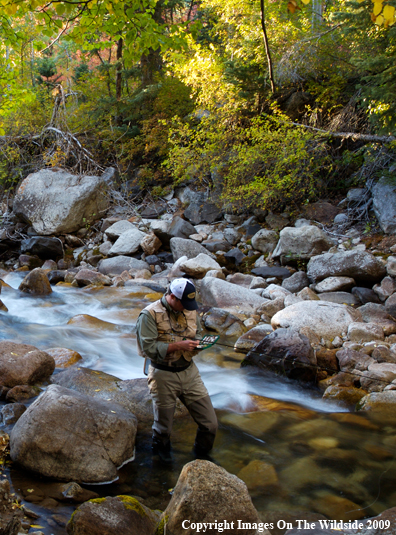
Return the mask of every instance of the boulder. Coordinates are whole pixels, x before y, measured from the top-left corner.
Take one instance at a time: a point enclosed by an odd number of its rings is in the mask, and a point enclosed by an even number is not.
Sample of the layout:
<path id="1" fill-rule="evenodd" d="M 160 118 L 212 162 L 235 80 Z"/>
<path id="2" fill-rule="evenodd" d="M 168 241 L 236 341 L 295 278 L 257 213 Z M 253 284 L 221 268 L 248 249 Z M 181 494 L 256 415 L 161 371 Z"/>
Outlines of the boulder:
<path id="1" fill-rule="evenodd" d="M 270 213 L 266 216 L 265 221 L 270 228 L 274 230 L 278 231 L 288 226 L 290 222 L 290 220 L 286 217 L 284 217 L 281 215 Z M 258 231 L 260 230 L 259 228 Z"/>
<path id="2" fill-rule="evenodd" d="M 285 227 L 280 233 L 280 237 L 277 245 L 272 254 L 273 258 L 277 257 L 281 257 L 281 259 L 290 260 L 308 259 L 330 249 L 333 245 L 332 241 L 322 230 L 315 226 L 303 226 L 298 228 L 292 227 Z"/>
<path id="3" fill-rule="evenodd" d="M 257 366 L 263 369 L 269 369 L 279 373 L 286 374 L 287 377 L 306 381 L 315 381 L 316 375 L 316 359 L 315 354 L 307 337 L 292 329 L 283 329 L 281 328 L 269 334 L 251 351 L 247 355 L 242 364 L 243 366 L 248 365 L 252 365 Z"/>
<path id="4" fill-rule="evenodd" d="M 370 365 L 375 363 L 374 359 L 373 359 L 364 353 L 350 349 L 342 349 L 336 354 L 340 369 L 343 372 L 355 373 L 367 370 Z"/>
<path id="5" fill-rule="evenodd" d="M 234 308 L 236 307 L 243 311 L 250 313 L 254 312 L 260 305 L 264 304 L 265 300 L 252 291 L 247 289 L 220 279 L 210 277 L 202 280 L 199 291 L 201 299 L 203 305 L 212 307 L 216 307 L 226 309 L 230 307 Z"/>
<path id="6" fill-rule="evenodd" d="M 201 203 L 197 202 L 191 202 L 187 209 L 184 212 L 184 216 L 194 225 L 205 223 L 212 223 L 218 220 L 222 217 L 223 213 L 222 211 L 216 204 L 208 202 Z"/>
<path id="7" fill-rule="evenodd" d="M 275 249 L 277 243 L 279 238 L 278 233 L 272 230 L 265 229 L 261 229 L 252 237 L 251 242 L 254 249 L 265 254 L 270 253 Z"/>
<path id="8" fill-rule="evenodd" d="M 390 296 L 396 292 L 396 281 L 391 276 L 387 276 L 382 280 L 380 285 L 376 284 L 373 288 L 373 291 L 377 294 L 381 302 L 386 301 Z"/>
<path id="9" fill-rule="evenodd" d="M 390 316 L 383 305 L 375 303 L 368 303 L 359 308 L 363 321 L 367 323 L 374 323 L 379 325 L 383 330 L 386 336 L 396 333 L 396 323 L 391 315 Z"/>
<path id="10" fill-rule="evenodd" d="M 238 332 L 241 334 L 246 330 L 241 320 L 229 312 L 228 311 L 213 307 L 205 314 L 203 319 L 204 323 L 206 329 L 230 336 L 236 336 Z"/>
<path id="11" fill-rule="evenodd" d="M 235 342 L 234 349 L 238 351 L 251 350 L 268 335 L 273 332 L 272 326 L 268 324 L 259 325 L 251 329 L 246 333 L 239 337 L 237 341 Z"/>
<path id="12" fill-rule="evenodd" d="M 299 271 L 289 277 L 283 280 L 282 287 L 292 293 L 297 293 L 309 285 L 309 280 L 305 272 Z"/>
<path id="13" fill-rule="evenodd" d="M 133 457 L 137 423 L 135 416 L 118 405 L 97 400 L 57 385 L 50 385 L 44 394 L 35 401 L 20 418 L 11 432 L 10 441 L 10 454 L 13 461 L 17 462 L 25 468 L 45 476 L 63 480 L 92 483 L 100 483 L 112 481 L 117 478 L 117 468 Z"/>
<path id="14" fill-rule="evenodd" d="M 62 243 L 59 238 L 55 238 L 38 236 L 35 236 L 21 241 L 21 253 L 28 253 L 32 255 L 36 255 L 40 258 L 45 259 L 55 259 L 59 257 L 63 257 L 64 252 Z"/>
<path id="15" fill-rule="evenodd" d="M 305 214 L 306 218 L 310 220 L 318 221 L 325 224 L 330 224 L 338 213 L 340 212 L 340 209 L 326 202 L 316 202 L 306 207 Z"/>
<path id="16" fill-rule="evenodd" d="M 387 260 L 387 264 L 386 267 L 388 275 L 393 276 L 393 277 L 396 276 L 396 257 L 392 256 L 389 256 Z"/>
<path id="17" fill-rule="evenodd" d="M 115 257 L 101 260 L 98 265 L 99 272 L 105 275 L 120 275 L 124 271 L 144 269 L 149 269 L 149 265 L 147 262 L 130 257 L 126 256 L 117 256 Z"/>
<path id="18" fill-rule="evenodd" d="M 385 309 L 386 311 L 391 317 L 396 318 L 396 293 L 394 293 L 386 300 L 385 305 Z"/>
<path id="19" fill-rule="evenodd" d="M 396 230 L 396 197 L 395 188 L 392 180 L 387 177 L 381 177 L 372 189 L 373 205 L 373 209 L 380 226 L 385 233 L 390 234 L 394 234 Z"/>
<path id="20" fill-rule="evenodd" d="M 231 246 L 228 241 L 227 241 L 223 239 L 209 239 L 211 240 L 206 240 L 202 242 L 202 246 L 203 244 L 207 250 L 208 251 L 212 253 L 217 253 L 217 251 L 228 252 L 231 250 Z"/>
<path id="21" fill-rule="evenodd" d="M 371 289 L 363 287 L 353 287 L 351 293 L 354 295 L 358 298 L 363 305 L 369 303 L 375 303 L 380 304 L 381 302 L 377 294 Z"/>
<path id="22" fill-rule="evenodd" d="M 348 337 L 350 341 L 361 342 L 369 342 L 373 340 L 384 340 L 384 332 L 381 326 L 375 323 L 360 323 L 351 323 L 348 328 Z"/>
<path id="23" fill-rule="evenodd" d="M 204 277 L 208 271 L 213 270 L 221 270 L 221 266 L 213 259 L 206 254 L 200 253 L 197 257 L 183 262 L 179 265 L 180 270 L 190 277 L 200 279 Z"/>
<path id="24" fill-rule="evenodd" d="M 13 204 L 14 213 L 30 224 L 38 235 L 54 235 L 74 232 L 100 218 L 108 208 L 108 200 L 105 194 L 107 187 L 107 182 L 105 177 L 73 175 L 64 170 L 47 168 L 32 174 L 25 178 L 16 193 Z"/>
<path id="25" fill-rule="evenodd" d="M 196 257 L 201 253 L 209 256 L 214 259 L 217 257 L 208 251 L 205 247 L 198 243 L 192 240 L 176 237 L 175 237 L 170 240 L 170 246 L 174 261 L 175 262 L 184 255 L 189 259 L 192 259 Z"/>
<path id="26" fill-rule="evenodd" d="M 326 292 L 318 295 L 320 300 L 335 303 L 342 304 L 354 307 L 359 307 L 361 304 L 360 300 L 354 295 L 348 292 L 338 291 L 333 292 Z"/>
<path id="27" fill-rule="evenodd" d="M 396 363 L 381 362 L 383 363 L 374 362 L 368 366 L 367 371 L 363 372 L 363 376 L 360 379 L 361 388 L 369 392 L 379 392 L 384 390 L 396 377 Z"/>
<path id="28" fill-rule="evenodd" d="M 110 286 L 112 282 L 110 277 L 106 276 L 99 272 L 88 269 L 82 269 L 75 275 L 75 279 L 80 287 L 86 286 L 88 285 L 103 286 L 105 285 Z"/>
<path id="29" fill-rule="evenodd" d="M 160 200 L 156 201 L 149 204 L 142 210 L 140 214 L 142 218 L 147 219 L 157 219 L 157 218 L 165 213 L 167 209 L 167 203 L 163 200 Z"/>
<path id="30" fill-rule="evenodd" d="M 161 524 L 166 522 L 166 532 L 173 535 L 191 535 L 196 533 L 195 524 L 212 523 L 212 527 L 208 527 L 205 532 L 208 535 L 218 535 L 218 531 L 213 522 L 217 519 L 234 526 L 231 532 L 236 532 L 236 526 L 241 525 L 237 530 L 239 535 L 254 535 L 263 524 L 260 519 L 257 512 L 252 503 L 245 483 L 236 476 L 228 473 L 225 469 L 210 462 L 202 460 L 196 460 L 186 464 L 183 468 L 173 492 L 171 499 L 161 518 Z M 269 535 L 269 531 L 263 528 L 260 532 Z M 243 524 L 248 525 L 244 529 Z"/>
<path id="31" fill-rule="evenodd" d="M 154 512 L 142 504 L 133 496 L 121 496 L 101 498 L 88 501 L 79 506 L 72 516 L 67 525 L 67 535 L 153 535 L 159 519 L 159 513 Z"/>
<path id="32" fill-rule="evenodd" d="M 396 390 L 387 390 L 382 392 L 375 392 L 367 395 L 361 399 L 356 408 L 356 410 L 361 410 L 375 412 L 381 412 L 384 416 L 388 415 L 393 418 L 395 413 L 396 405 Z"/>
<path id="33" fill-rule="evenodd" d="M 251 275 L 240 273 L 235 273 L 227 276 L 226 280 L 231 283 L 234 284 L 250 289 L 250 286 L 253 280 L 258 278 Z M 263 281 L 265 279 L 259 278 Z"/>
<path id="34" fill-rule="evenodd" d="M 136 228 L 130 221 L 126 220 L 118 220 L 104 230 L 104 233 L 107 238 L 112 241 L 116 241 L 123 233 L 129 230 Z"/>
<path id="35" fill-rule="evenodd" d="M 10 403 L 6 405 L 1 409 L 1 413 L 2 423 L 5 425 L 10 425 L 15 424 L 22 415 L 26 410 L 26 406 L 21 403 Z"/>
<path id="36" fill-rule="evenodd" d="M 140 245 L 142 249 L 146 255 L 154 255 L 158 251 L 162 244 L 160 240 L 154 233 L 150 233 L 150 234 L 145 235 L 140 244 Z M 147 256 L 146 259 L 147 261 Z"/>
<path id="37" fill-rule="evenodd" d="M 274 329 L 281 328 L 291 328 L 298 330 L 308 326 L 318 337 L 327 340 L 331 340 L 347 332 L 348 327 L 351 322 L 357 322 L 362 321 L 362 317 L 359 311 L 348 306 L 322 301 L 303 301 L 285 308 L 273 316 L 271 323 Z"/>
<path id="38" fill-rule="evenodd" d="M 279 297 L 284 298 L 291 294 L 288 290 L 276 284 L 269 284 L 263 291 L 261 295 L 265 298 L 268 299 L 275 300 L 279 298 Z"/>
<path id="39" fill-rule="evenodd" d="M 258 276 L 265 278 L 270 278 L 275 277 L 284 280 L 287 278 L 291 277 L 292 273 L 287 268 L 279 267 L 269 267 L 263 266 L 265 267 L 260 267 L 252 269 L 252 273 Z"/>
<path id="40" fill-rule="evenodd" d="M 18 289 L 23 292 L 33 295 L 48 295 L 52 293 L 52 289 L 49 280 L 45 271 L 40 268 L 35 268 L 34 270 L 27 274 L 21 283 Z"/>
<path id="41" fill-rule="evenodd" d="M 268 487 L 275 487 L 278 483 L 278 477 L 274 466 L 264 461 L 257 459 L 251 461 L 238 472 L 238 477 L 245 482 L 250 492 L 259 492 L 265 489 L 268 491 Z"/>
<path id="42" fill-rule="evenodd" d="M 244 253 L 238 248 L 237 247 L 230 250 L 224 254 L 224 258 L 231 264 L 238 265 L 240 265 L 242 262 L 246 257 Z"/>
<path id="43" fill-rule="evenodd" d="M 73 365 L 82 360 L 82 356 L 77 352 L 73 350 L 65 348 L 50 348 L 46 349 L 46 353 L 53 357 L 55 362 L 55 366 L 59 368 L 65 368 Z"/>
<path id="44" fill-rule="evenodd" d="M 52 376 L 52 383 L 78 392 L 88 397 L 103 401 L 110 401 L 111 403 L 118 404 L 135 415 L 139 424 L 152 422 L 153 416 L 152 402 L 146 379 L 133 379 L 124 381 L 107 373 L 88 369 L 83 367 L 74 367 Z M 183 404 L 178 400 L 176 405 L 175 418 L 183 417 L 188 413 Z"/>
<path id="45" fill-rule="evenodd" d="M 55 368 L 55 361 L 50 355 L 43 351 L 39 350 L 35 347 L 30 345 L 16 343 L 12 341 L 4 340 L 0 340 L 0 384 L 11 388 L 17 385 L 32 385 L 47 380 L 52 374 Z"/>
<path id="46" fill-rule="evenodd" d="M 344 276 L 367 282 L 376 282 L 381 280 L 386 274 L 386 269 L 382 262 L 371 254 L 365 251 L 360 251 L 352 250 L 350 251 L 335 253 L 327 253 L 317 256 L 312 257 L 309 262 L 307 268 L 307 275 L 312 282 L 318 282 L 330 276 Z"/>
<path id="47" fill-rule="evenodd" d="M 225 228 L 223 232 L 225 240 L 232 245 L 236 245 L 240 240 L 241 239 L 241 235 L 238 231 L 233 228 Z"/>
<path id="48" fill-rule="evenodd" d="M 31 399 L 31 398 L 36 397 L 41 393 L 41 389 L 36 386 L 28 385 L 18 385 L 10 389 L 9 389 L 6 395 L 6 402 L 20 402 Z"/>
<path id="49" fill-rule="evenodd" d="M 126 231 L 121 234 L 109 251 L 109 256 L 122 255 L 131 255 L 136 252 L 139 248 L 141 242 L 145 236 L 145 234 L 135 227 L 134 227 Z"/>
<path id="50" fill-rule="evenodd" d="M 168 243 L 171 238 L 179 238 L 188 239 L 191 234 L 195 234 L 196 230 L 194 226 L 190 223 L 184 219 L 178 216 L 175 216 L 172 221 L 169 227 L 168 233 L 169 237 Z"/>
<path id="51" fill-rule="evenodd" d="M 343 291 L 347 291 L 351 289 L 355 284 L 355 280 L 350 277 L 328 277 L 317 284 L 316 284 L 314 289 L 318 293 L 332 292 Z"/>

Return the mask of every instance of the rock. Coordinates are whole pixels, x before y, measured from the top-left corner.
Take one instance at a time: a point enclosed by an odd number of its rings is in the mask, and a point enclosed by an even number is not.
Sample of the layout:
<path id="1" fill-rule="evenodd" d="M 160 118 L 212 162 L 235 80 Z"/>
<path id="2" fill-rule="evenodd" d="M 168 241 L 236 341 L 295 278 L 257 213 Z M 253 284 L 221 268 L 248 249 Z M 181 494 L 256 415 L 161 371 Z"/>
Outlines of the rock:
<path id="1" fill-rule="evenodd" d="M 54 270 L 47 273 L 48 281 L 49 279 L 50 284 L 56 284 L 59 282 L 63 282 L 65 278 L 66 272 L 66 270 Z"/>
<path id="2" fill-rule="evenodd" d="M 278 233 L 272 230 L 262 229 L 256 233 L 252 238 L 251 242 L 254 249 L 261 252 L 266 254 L 272 252 L 275 248 L 279 238 Z"/>
<path id="3" fill-rule="evenodd" d="M 183 262 L 179 265 L 180 270 L 190 277 L 200 279 L 204 277 L 208 271 L 213 270 L 221 270 L 220 265 L 213 259 L 206 254 L 200 253 L 197 257 Z"/>
<path id="4" fill-rule="evenodd" d="M 229 312 L 228 311 L 213 307 L 204 315 L 204 324 L 206 329 L 214 331 L 218 333 L 224 334 L 228 336 L 233 336 L 237 335 L 238 331 L 242 334 L 246 331 L 240 319 Z"/>
<path id="5" fill-rule="evenodd" d="M 308 205 L 305 211 L 305 215 L 308 219 L 318 221 L 321 223 L 328 224 L 332 223 L 335 217 L 339 212 L 340 210 L 336 207 L 326 202 L 318 202 Z"/>
<path id="6" fill-rule="evenodd" d="M 21 403 L 10 403 L 5 405 L 1 410 L 2 421 L 4 425 L 11 425 L 16 423 L 20 417 L 26 410 L 26 406 Z"/>
<path id="7" fill-rule="evenodd" d="M 66 368 L 73 365 L 82 360 L 81 355 L 77 352 L 73 350 L 65 348 L 49 348 L 51 349 L 46 349 L 46 353 L 50 355 L 54 359 L 56 368 Z"/>
<path id="8" fill-rule="evenodd" d="M 329 238 L 322 230 L 314 226 L 304 226 L 299 228 L 291 227 L 285 227 L 280 233 L 280 239 L 275 249 L 272 254 L 273 258 L 280 257 L 285 260 L 291 260 L 308 259 L 325 251 L 327 251 L 333 246 L 333 242 Z"/>
<path id="9" fill-rule="evenodd" d="M 270 213 L 265 219 L 265 221 L 270 228 L 278 231 L 288 226 L 290 222 L 288 218 L 283 216 Z"/>
<path id="10" fill-rule="evenodd" d="M 234 531 L 238 523 L 255 524 L 262 523 L 252 503 L 245 484 L 237 476 L 229 474 L 226 470 L 212 463 L 202 460 L 197 460 L 186 464 L 183 468 L 173 492 L 172 498 L 162 516 L 160 526 L 166 522 L 166 532 L 173 535 L 191 534 L 196 532 L 193 525 L 211 522 L 217 519 L 234 525 Z M 257 533 L 257 526 L 250 529 L 241 527 L 237 529 L 239 535 L 253 535 Z M 218 530 L 213 528 L 205 530 L 208 535 L 217 535 Z M 269 535 L 269 531 L 263 528 L 264 535 Z"/>
<path id="11" fill-rule="evenodd" d="M 320 300 L 320 297 L 312 290 L 308 287 L 306 287 L 304 288 L 299 293 L 298 291 L 297 297 L 303 300 Z"/>
<path id="12" fill-rule="evenodd" d="M 236 307 L 245 312 L 252 313 L 266 301 L 263 298 L 259 296 L 252 291 L 220 279 L 212 278 L 203 278 L 199 291 L 201 299 L 203 305 L 208 306 L 221 308 Z"/>
<path id="13" fill-rule="evenodd" d="M 395 209 L 396 201 L 396 197 L 394 185 L 390 179 L 382 176 L 372 189 L 373 205 L 373 209 L 380 226 L 385 233 L 390 234 L 394 234 L 396 230 L 396 213 Z"/>
<path id="14" fill-rule="evenodd" d="M 21 254 L 18 258 L 18 262 L 20 267 L 22 268 L 27 267 L 29 271 L 37 267 L 41 267 L 42 265 L 42 259 L 41 259 L 37 256 L 32 256 L 24 254 Z"/>
<path id="15" fill-rule="evenodd" d="M 99 272 L 105 275 L 120 275 L 124 271 L 143 269 L 149 269 L 149 264 L 141 260 L 137 260 L 137 259 L 126 256 L 118 256 L 112 258 L 104 259 L 99 262 L 98 267 Z"/>
<path id="16" fill-rule="evenodd" d="M 202 242 L 202 246 L 203 244 L 207 250 L 212 253 L 216 253 L 219 251 L 226 252 L 230 251 L 231 247 L 231 245 L 227 241 L 223 239 L 219 240 L 212 239 L 210 240 L 206 240 Z"/>
<path id="17" fill-rule="evenodd" d="M 122 233 L 111 248 L 109 252 L 109 256 L 122 255 L 131 255 L 136 252 L 139 248 L 141 242 L 146 235 L 135 227 L 134 227 Z"/>
<path id="18" fill-rule="evenodd" d="M 380 301 L 377 294 L 372 290 L 367 288 L 361 287 L 356 287 L 352 288 L 352 294 L 356 296 L 360 301 L 363 305 L 369 303 L 375 303 L 380 304 Z"/>
<path id="19" fill-rule="evenodd" d="M 260 267 L 252 269 L 252 273 L 256 275 L 264 278 L 275 277 L 281 279 L 282 281 L 292 276 L 291 272 L 287 268 L 277 267 Z"/>
<path id="20" fill-rule="evenodd" d="M 140 245 L 146 255 L 153 255 L 158 251 L 162 244 L 162 243 L 158 237 L 153 233 L 145 235 L 145 236 L 140 243 Z"/>
<path id="21" fill-rule="evenodd" d="M 297 330 L 308 326 L 316 335 L 327 340 L 331 340 L 338 336 L 342 336 L 347 330 L 350 323 L 362 321 L 362 317 L 359 311 L 347 306 L 321 301 L 303 301 L 290 306 L 279 312 L 272 318 L 271 323 L 274 329 L 281 328 L 291 328 Z"/>
<path id="22" fill-rule="evenodd" d="M 269 369 L 283 374 L 292 379 L 298 379 L 304 381 L 315 381 L 316 373 L 316 358 L 313 350 L 307 337 L 292 329 L 284 329 L 280 328 L 268 335 L 251 351 L 247 355 L 242 364 L 243 366 L 248 365 L 253 365 L 265 369 Z"/>
<path id="23" fill-rule="evenodd" d="M 350 277 L 329 277 L 316 284 L 314 289 L 318 293 L 346 291 L 350 290 L 355 284 L 355 280 Z"/>
<path id="24" fill-rule="evenodd" d="M 214 259 L 217 257 L 208 251 L 205 247 L 198 243 L 192 240 L 175 237 L 170 240 L 170 246 L 174 261 L 175 262 L 184 255 L 189 259 L 195 258 L 201 253 L 209 256 Z"/>
<path id="25" fill-rule="evenodd" d="M 152 511 L 140 503 L 137 499 L 130 496 L 117 496 L 91 500 L 82 504 L 73 514 L 67 525 L 67 535 L 153 535 L 157 523 L 159 519 L 159 514 Z"/>
<path id="26" fill-rule="evenodd" d="M 290 295 L 290 292 L 284 288 L 276 284 L 270 284 L 263 290 L 262 295 L 264 298 L 274 300 L 280 297 L 285 298 L 289 295 Z"/>
<path id="27" fill-rule="evenodd" d="M 385 305 L 385 309 L 388 314 L 392 317 L 396 319 L 396 293 L 394 293 L 386 300 Z"/>
<path id="28" fill-rule="evenodd" d="M 37 255 L 39 258 L 46 259 L 52 259 L 60 257 L 63 257 L 64 252 L 62 243 L 59 238 L 55 238 L 38 236 L 35 236 L 21 241 L 21 253 L 28 253 L 33 255 Z"/>
<path id="29" fill-rule="evenodd" d="M 53 358 L 45 352 L 38 349 L 31 345 L 21 344 L 6 340 L 0 340 L 0 384 L 11 388 L 18 385 L 32 385 L 48 379 L 52 374 L 55 368 L 55 363 Z"/>
<path id="30" fill-rule="evenodd" d="M 169 237 L 168 243 L 171 238 L 179 238 L 188 239 L 191 234 L 195 234 L 196 230 L 192 224 L 178 216 L 175 216 L 172 221 L 168 231 Z M 159 236 L 160 240 L 162 238 Z"/>
<path id="31" fill-rule="evenodd" d="M 49 280 L 45 271 L 40 268 L 35 268 L 34 270 L 27 274 L 21 283 L 18 289 L 24 293 L 28 293 L 32 295 L 48 295 L 52 293 L 52 289 Z"/>
<path id="32" fill-rule="evenodd" d="M 394 417 L 396 405 L 396 390 L 387 390 L 382 392 L 374 392 L 363 397 L 357 405 L 356 410 L 361 410 L 375 412 L 381 412 L 384 416 L 388 415 Z"/>
<path id="33" fill-rule="evenodd" d="M 267 324 L 255 326 L 246 333 L 239 337 L 237 341 L 235 342 L 234 349 L 240 351 L 253 349 L 261 340 L 269 334 L 273 332 L 272 325 Z"/>
<path id="34" fill-rule="evenodd" d="M 136 227 L 130 221 L 126 220 L 117 220 L 112 224 L 105 227 L 107 228 L 102 228 L 102 232 L 104 232 L 105 236 L 112 241 L 116 241 L 123 233 Z"/>
<path id="35" fill-rule="evenodd" d="M 107 187 L 105 177 L 89 176 L 75 176 L 64 170 L 55 170 L 48 168 L 29 175 L 22 183 L 18 189 L 13 202 L 13 209 L 14 213 L 29 223 L 38 235 L 52 235 L 68 233 L 72 233 L 99 218 L 108 207 L 108 201 L 104 193 Z"/>
<path id="36" fill-rule="evenodd" d="M 117 469 L 133 456 L 137 424 L 135 416 L 118 405 L 93 399 L 77 392 L 55 385 L 50 385 L 44 394 L 34 402 L 20 418 L 11 432 L 10 443 L 10 454 L 13 461 L 19 463 L 25 468 L 39 473 L 44 476 L 90 483 L 110 482 L 117 477 Z"/>
<path id="37" fill-rule="evenodd" d="M 238 248 L 233 248 L 224 254 L 224 258 L 233 264 L 239 266 L 242 262 L 246 257 L 244 253 Z"/>
<path id="38" fill-rule="evenodd" d="M 226 280 L 231 283 L 234 284 L 250 289 L 250 286 L 253 280 L 257 278 L 254 276 L 237 272 L 237 273 L 232 274 L 227 276 Z M 261 280 L 265 280 L 263 279 L 261 278 Z"/>
<path id="39" fill-rule="evenodd" d="M 387 260 L 387 264 L 386 267 L 388 275 L 393 276 L 393 277 L 396 276 L 396 257 L 392 256 L 389 256 Z"/>
<path id="40" fill-rule="evenodd" d="M 340 402 L 349 406 L 355 406 L 363 397 L 367 395 L 366 391 L 352 386 L 348 387 L 335 385 L 330 385 L 325 391 L 322 398 Z"/>
<path id="41" fill-rule="evenodd" d="M 355 351 L 351 349 L 342 349 L 336 354 L 339 365 L 341 371 L 346 372 L 354 373 L 357 375 L 362 375 L 355 373 L 367 370 L 370 365 L 376 363 L 373 359 L 367 355 L 361 352 Z"/>
<path id="42" fill-rule="evenodd" d="M 83 367 L 74 367 L 52 376 L 52 383 L 73 390 L 90 397 L 103 401 L 111 401 L 111 403 L 118 404 L 135 415 L 138 419 L 138 423 L 145 423 L 152 422 L 153 415 L 152 402 L 146 379 L 135 379 L 123 381 L 116 377 L 106 373 L 94 371 Z M 188 413 L 183 404 L 178 400 L 176 405 L 175 418 L 183 417 Z"/>
<path id="43" fill-rule="evenodd" d="M 344 276 L 367 282 L 376 282 L 380 280 L 385 276 L 386 272 L 385 266 L 375 257 L 368 252 L 352 250 L 351 251 L 336 253 L 327 253 L 317 256 L 312 257 L 309 262 L 307 268 L 307 275 L 312 282 L 318 282 L 330 276 Z"/>
<path id="44" fill-rule="evenodd" d="M 348 328 L 348 337 L 350 341 L 361 342 L 369 342 L 372 340 L 384 340 L 384 334 L 383 330 L 381 326 L 375 323 L 351 323 Z"/>
<path id="45" fill-rule="evenodd" d="M 9 390 L 6 395 L 6 400 L 9 402 L 20 402 L 36 397 L 41 393 L 41 389 L 36 386 L 28 385 L 17 385 Z"/>
<path id="46" fill-rule="evenodd" d="M 190 235 L 189 239 L 193 240 L 199 243 L 200 243 L 204 240 L 204 236 L 203 238 L 202 234 L 194 234 Z"/>
<path id="47" fill-rule="evenodd" d="M 239 242 L 241 238 L 241 234 L 233 228 L 227 228 L 223 230 L 224 236 L 224 237 L 228 243 L 232 244 L 230 245 L 235 245 Z"/>
<path id="48" fill-rule="evenodd" d="M 374 303 L 368 303 L 358 309 L 360 313 L 364 322 L 369 323 L 375 323 L 381 326 L 386 336 L 396 333 L 396 324 L 392 317 L 388 313 L 383 305 L 378 304 Z"/>
<path id="49" fill-rule="evenodd" d="M 391 383 L 396 377 L 396 364 L 392 363 L 384 363 L 372 362 L 368 367 L 367 371 L 363 372 L 363 377 L 360 378 L 360 383 L 362 388 L 370 392 L 374 392 L 383 391 L 387 385 Z"/>
<path id="50" fill-rule="evenodd" d="M 282 287 L 286 289 L 292 293 L 297 293 L 309 285 L 309 281 L 306 273 L 302 271 L 298 271 L 289 277 L 283 280 Z"/>
<path id="51" fill-rule="evenodd" d="M 354 295 L 347 292 L 338 291 L 334 292 L 326 292 L 318 295 L 320 300 L 335 303 L 342 304 L 354 307 L 360 307 L 361 303 L 358 298 Z"/>
<path id="52" fill-rule="evenodd" d="M 225 280 L 225 276 L 223 272 L 220 270 L 210 270 L 206 273 L 205 277 L 211 277 L 218 278 L 224 280 Z"/>
<path id="53" fill-rule="evenodd" d="M 378 295 L 379 299 L 383 302 L 396 292 L 396 281 L 392 277 L 388 276 L 382 280 L 380 285 L 376 284 L 373 288 L 373 291 Z"/>
<path id="54" fill-rule="evenodd" d="M 284 309 L 284 297 L 280 296 L 275 299 L 271 300 L 268 301 L 264 303 L 257 309 L 257 313 L 261 315 L 263 315 L 269 318 L 271 318 L 278 312 L 283 309 Z"/>
<path id="55" fill-rule="evenodd" d="M 106 276 L 99 272 L 88 269 L 82 269 L 75 275 L 75 279 L 80 287 L 89 285 L 100 286 L 110 286 L 112 282 L 110 277 Z"/>
<path id="56" fill-rule="evenodd" d="M 342 225 L 348 222 L 349 220 L 349 219 L 348 215 L 344 213 L 339 213 L 341 214 L 336 215 L 334 219 L 334 224 L 338 225 Z"/>
<path id="57" fill-rule="evenodd" d="M 206 201 L 205 203 L 192 202 L 184 212 L 184 216 L 194 225 L 198 225 L 204 223 L 212 223 L 218 220 L 222 217 L 223 213 L 221 209 L 215 204 Z"/>
<path id="58" fill-rule="evenodd" d="M 147 219 L 157 219 L 157 218 L 165 213 L 167 209 L 167 204 L 164 200 L 159 200 L 159 201 L 148 204 L 141 212 L 140 214 L 142 218 Z"/>
<path id="59" fill-rule="evenodd" d="M 265 489 L 278 485 L 278 477 L 274 466 L 266 462 L 256 459 L 255 459 L 239 471 L 237 476 L 246 484 L 248 489 L 252 492 Z"/>

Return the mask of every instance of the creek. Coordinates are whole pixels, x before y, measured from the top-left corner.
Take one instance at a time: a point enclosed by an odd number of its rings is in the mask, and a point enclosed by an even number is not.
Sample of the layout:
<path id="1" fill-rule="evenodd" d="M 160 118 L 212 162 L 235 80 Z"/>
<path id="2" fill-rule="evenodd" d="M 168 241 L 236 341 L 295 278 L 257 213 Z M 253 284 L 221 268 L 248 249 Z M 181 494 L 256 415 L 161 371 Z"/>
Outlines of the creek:
<path id="1" fill-rule="evenodd" d="M 318 391 L 305 388 L 284 378 L 252 368 L 239 368 L 243 355 L 232 350 L 233 340 L 221 338 L 217 345 L 201 353 L 196 361 L 218 414 L 220 427 L 212 458 L 231 473 L 238 475 L 246 481 L 254 503 L 264 521 L 291 517 L 302 518 L 301 511 L 312 511 L 333 519 L 352 519 L 373 516 L 396 504 L 396 420 L 384 419 L 377 415 L 353 413 L 334 403 L 322 400 Z M 1 297 L 9 312 L 0 314 L 0 337 L 33 345 L 43 350 L 53 347 L 65 347 L 79 352 L 83 358 L 81 365 L 126 379 L 143 378 L 143 361 L 137 354 L 134 327 L 140 310 L 158 297 L 150 289 L 140 286 L 80 289 L 64 285 L 55 286 L 51 295 L 44 298 L 23 295 L 17 290 L 24 273 L 10 273 L 4 279 L 8 286 L 3 287 Z M 191 450 L 196 427 L 191 418 L 175 420 L 172 438 L 176 462 L 170 467 L 164 467 L 151 457 L 149 428 L 138 434 L 135 460 L 122 468 L 117 482 L 107 485 L 86 486 L 102 496 L 124 494 L 140 496 L 148 507 L 162 509 L 166 507 L 183 465 L 193 459 Z M 40 525 L 45 535 L 65 535 L 64 525 L 73 510 L 73 506 L 61 504 L 51 498 L 51 482 L 11 465 L 7 470 L 17 497 L 41 517 L 33 523 Z M 34 502 L 28 498 L 32 490 L 41 497 Z M 261 470 L 266 467 L 271 477 L 266 482 Z"/>

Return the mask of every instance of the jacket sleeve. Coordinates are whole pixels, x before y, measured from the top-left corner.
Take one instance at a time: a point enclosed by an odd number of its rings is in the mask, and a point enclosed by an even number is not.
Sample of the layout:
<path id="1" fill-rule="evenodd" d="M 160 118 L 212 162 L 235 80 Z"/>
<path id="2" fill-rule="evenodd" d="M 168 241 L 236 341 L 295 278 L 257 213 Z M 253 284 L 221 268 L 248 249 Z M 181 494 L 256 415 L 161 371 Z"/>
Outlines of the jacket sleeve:
<path id="1" fill-rule="evenodd" d="M 136 326 L 138 341 L 143 351 L 151 360 L 159 362 L 163 361 L 167 354 L 168 343 L 158 341 L 158 330 L 154 319 L 148 312 L 142 311 L 138 318 Z"/>

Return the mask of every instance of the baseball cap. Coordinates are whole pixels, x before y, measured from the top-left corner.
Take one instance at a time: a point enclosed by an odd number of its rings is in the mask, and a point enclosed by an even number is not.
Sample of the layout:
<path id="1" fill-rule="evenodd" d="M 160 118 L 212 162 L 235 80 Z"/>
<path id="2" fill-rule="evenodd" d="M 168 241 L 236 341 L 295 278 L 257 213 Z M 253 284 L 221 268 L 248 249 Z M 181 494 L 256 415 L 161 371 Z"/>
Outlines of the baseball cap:
<path id="1" fill-rule="evenodd" d="M 180 300 L 182 304 L 185 309 L 190 311 L 198 309 L 198 305 L 195 299 L 196 295 L 196 289 L 193 283 L 184 278 L 179 278 L 173 280 L 170 285 L 169 290 L 176 298 Z"/>

